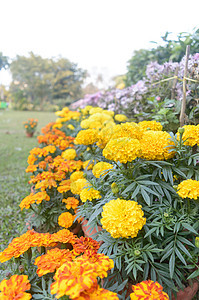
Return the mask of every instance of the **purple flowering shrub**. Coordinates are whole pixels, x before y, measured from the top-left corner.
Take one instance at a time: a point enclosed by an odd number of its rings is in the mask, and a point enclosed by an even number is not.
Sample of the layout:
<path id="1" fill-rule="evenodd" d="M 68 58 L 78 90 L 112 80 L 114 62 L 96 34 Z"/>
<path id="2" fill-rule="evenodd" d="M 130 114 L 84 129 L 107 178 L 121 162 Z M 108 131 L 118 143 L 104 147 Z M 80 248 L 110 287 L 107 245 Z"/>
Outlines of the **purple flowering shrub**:
<path id="1" fill-rule="evenodd" d="M 133 120 L 137 121 L 155 119 L 163 123 L 166 128 L 168 124 L 173 122 L 178 128 L 178 118 L 180 110 L 183 93 L 182 86 L 182 82 L 184 74 L 185 60 L 185 56 L 183 58 L 179 63 L 175 62 L 166 62 L 162 65 L 156 62 L 152 62 L 147 65 L 146 72 L 146 76 L 135 84 L 129 87 L 122 89 L 118 89 L 114 88 L 108 91 L 100 92 L 90 95 L 86 95 L 84 98 L 77 101 L 71 105 L 71 109 L 83 108 L 87 105 L 98 106 L 104 109 L 112 110 L 118 113 L 123 113 Z M 191 123 L 195 123 L 199 121 L 199 106 L 198 102 L 199 94 L 199 83 L 189 81 L 187 85 L 187 110 L 186 112 Z M 188 63 L 188 72 L 187 77 L 191 79 L 199 81 L 199 52 L 193 55 L 190 55 Z M 177 75 L 178 79 L 166 80 L 176 75 Z"/>

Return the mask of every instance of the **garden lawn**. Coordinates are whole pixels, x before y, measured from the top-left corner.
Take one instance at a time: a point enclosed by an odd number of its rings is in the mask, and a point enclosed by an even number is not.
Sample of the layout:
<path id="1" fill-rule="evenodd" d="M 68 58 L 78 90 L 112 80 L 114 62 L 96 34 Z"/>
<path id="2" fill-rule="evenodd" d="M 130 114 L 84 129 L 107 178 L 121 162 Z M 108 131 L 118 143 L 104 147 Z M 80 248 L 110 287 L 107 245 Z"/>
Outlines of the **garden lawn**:
<path id="1" fill-rule="evenodd" d="M 22 199 L 30 194 L 30 187 L 28 183 L 29 175 L 25 171 L 27 165 L 27 160 L 30 150 L 38 145 L 37 140 L 37 136 L 41 134 L 41 128 L 48 124 L 48 123 L 56 120 L 56 115 L 51 112 L 30 112 L 6 110 L 0 110 L 0 252 L 4 249 L 12 238 L 18 236 L 23 232 L 24 226 L 24 220 L 26 215 L 26 211 L 21 212 L 19 205 Z M 23 122 L 29 118 L 38 119 L 38 126 L 34 137 L 30 138 L 26 137 Z"/>

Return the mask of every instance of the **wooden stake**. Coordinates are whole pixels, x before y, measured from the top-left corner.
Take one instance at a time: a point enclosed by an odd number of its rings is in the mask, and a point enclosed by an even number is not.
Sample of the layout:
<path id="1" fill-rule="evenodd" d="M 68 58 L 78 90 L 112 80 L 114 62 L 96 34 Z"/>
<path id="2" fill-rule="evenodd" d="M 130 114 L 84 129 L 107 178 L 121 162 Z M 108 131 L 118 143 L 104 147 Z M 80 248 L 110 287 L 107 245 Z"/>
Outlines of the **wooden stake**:
<path id="1" fill-rule="evenodd" d="M 185 65 L 183 81 L 183 97 L 181 105 L 180 120 L 179 118 L 180 123 L 180 127 L 183 127 L 185 123 L 185 117 L 186 101 L 186 79 L 185 79 L 187 76 L 188 65 L 188 61 L 190 50 L 190 46 L 189 44 L 186 48 Z"/>
<path id="2" fill-rule="evenodd" d="M 178 78 L 177 75 L 178 77 L 179 66 L 177 66 L 175 72 L 175 74 L 173 74 L 177 77 L 173 80 L 173 83 L 171 93 L 171 99 L 175 99 L 175 91 Z"/>

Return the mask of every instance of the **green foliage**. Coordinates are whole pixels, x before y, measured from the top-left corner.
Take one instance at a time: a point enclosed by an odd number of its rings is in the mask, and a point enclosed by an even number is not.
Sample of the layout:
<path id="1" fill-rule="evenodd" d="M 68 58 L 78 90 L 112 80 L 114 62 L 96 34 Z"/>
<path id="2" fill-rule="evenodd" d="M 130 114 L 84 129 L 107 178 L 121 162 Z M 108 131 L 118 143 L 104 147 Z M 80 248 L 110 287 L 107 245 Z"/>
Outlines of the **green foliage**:
<path id="1" fill-rule="evenodd" d="M 1 120 L 0 125 L 0 140 L 3 141 L 0 145 L 0 204 L 1 208 L 0 213 L 0 252 L 8 245 L 12 238 L 20 235 L 25 229 L 25 222 L 26 212 L 21 210 L 19 206 L 21 200 L 27 196 L 30 192 L 30 187 L 28 183 L 29 179 L 29 175 L 24 172 L 27 166 L 27 159 L 29 151 L 36 145 L 36 137 L 29 139 L 25 136 L 22 121 L 32 117 L 38 119 L 38 130 L 42 130 L 40 129 L 49 122 L 56 119 L 55 115 L 51 113 L 9 111 L 0 111 L 0 116 Z M 14 274 L 11 268 L 12 264 L 6 263 L 1 266 L 2 272 L 0 272 L 0 281 L 5 277 L 6 273 L 10 271 Z"/>
<path id="2" fill-rule="evenodd" d="M 2 69 L 6 69 L 9 65 L 8 58 L 6 55 L 5 57 L 1 51 L 0 54 L 0 71 Z"/>
<path id="3" fill-rule="evenodd" d="M 163 44 L 159 46 L 156 42 L 152 42 L 157 46 L 149 50 L 145 49 L 136 50 L 130 60 L 128 61 L 127 68 L 126 80 L 125 81 L 127 86 L 134 84 L 145 76 L 146 67 L 148 63 L 152 61 L 156 61 L 160 64 L 171 60 L 177 62 L 179 62 L 185 54 L 187 45 L 190 45 L 191 47 L 190 53 L 193 54 L 198 52 L 199 46 L 199 29 L 194 29 L 193 33 L 189 33 L 183 32 L 179 33 L 176 40 L 169 39 L 169 32 L 166 32 L 164 36 L 162 36 Z"/>
<path id="4" fill-rule="evenodd" d="M 31 52 L 29 57 L 21 56 L 18 55 L 15 60 L 12 61 L 10 68 L 13 80 L 10 87 L 10 91 L 13 99 L 13 106 L 15 109 L 32 110 L 43 110 L 48 106 L 56 106 L 56 100 L 59 99 L 59 105 L 62 107 L 81 96 L 82 91 L 81 86 L 86 72 L 76 66 L 77 65 L 64 58 L 52 59 L 45 59 L 38 55 L 36 55 Z M 60 109 L 57 105 L 54 109 Z M 62 100 L 60 104 L 60 99 Z"/>
<path id="5" fill-rule="evenodd" d="M 191 147 L 184 145 L 181 138 L 179 139 L 171 133 L 171 138 L 175 144 L 176 152 L 175 158 L 173 158 L 168 161 L 147 161 L 140 158 L 126 164 L 116 163 L 106 160 L 98 153 L 98 161 L 106 161 L 113 164 L 114 168 L 109 171 L 109 173 L 99 178 L 94 178 L 91 171 L 87 171 L 86 179 L 92 184 L 92 187 L 100 191 L 102 198 L 97 200 L 88 201 L 79 207 L 78 216 L 89 220 L 87 224 L 91 230 L 101 224 L 103 206 L 111 200 L 117 198 L 136 201 L 142 206 L 147 222 L 136 238 L 113 238 L 110 233 L 103 229 L 92 237 L 102 242 L 99 251 L 107 255 L 114 260 L 114 268 L 105 282 L 107 288 L 110 290 L 116 281 L 118 286 L 127 280 L 133 284 L 140 282 L 149 278 L 154 281 L 158 281 L 171 298 L 171 293 L 183 288 L 183 284 L 185 284 L 188 277 L 192 279 L 198 277 L 198 268 L 197 263 L 199 250 L 195 246 L 195 238 L 198 234 L 199 226 L 198 216 L 199 210 L 199 206 L 197 201 L 185 199 L 181 199 L 176 192 L 176 186 L 183 180 L 191 178 L 199 181 L 199 172 L 197 164 L 199 159 L 199 153 L 194 153 Z M 92 146 L 92 151 L 87 151 L 87 159 L 94 159 Z M 118 187 L 114 190 L 109 188 L 113 183 Z"/>

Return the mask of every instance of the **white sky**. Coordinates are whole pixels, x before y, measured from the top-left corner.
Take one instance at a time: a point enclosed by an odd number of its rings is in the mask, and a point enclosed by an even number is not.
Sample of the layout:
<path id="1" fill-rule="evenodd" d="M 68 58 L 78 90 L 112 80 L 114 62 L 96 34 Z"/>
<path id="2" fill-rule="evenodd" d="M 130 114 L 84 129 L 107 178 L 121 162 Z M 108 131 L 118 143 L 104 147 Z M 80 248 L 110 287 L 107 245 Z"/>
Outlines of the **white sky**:
<path id="1" fill-rule="evenodd" d="M 105 78 L 125 73 L 127 62 L 131 57 L 134 50 L 151 47 L 150 41 L 161 41 L 160 37 L 167 31 L 172 32 L 176 34 L 183 31 L 188 32 L 192 32 L 194 27 L 199 28 L 198 20 L 199 4 L 199 0 L 191 0 L 187 2 L 180 0 L 169 0 L 165 1 L 157 0 L 62 0 L 0 0 L 0 50 L 5 55 L 13 58 L 17 55 L 27 55 L 30 51 L 43 57 L 51 57 L 60 55 L 78 64 L 79 67 L 86 69 L 92 74 L 103 73 Z M 9 83 L 8 75 L 4 72 L 0 72 L 0 82 L 4 84 Z"/>

